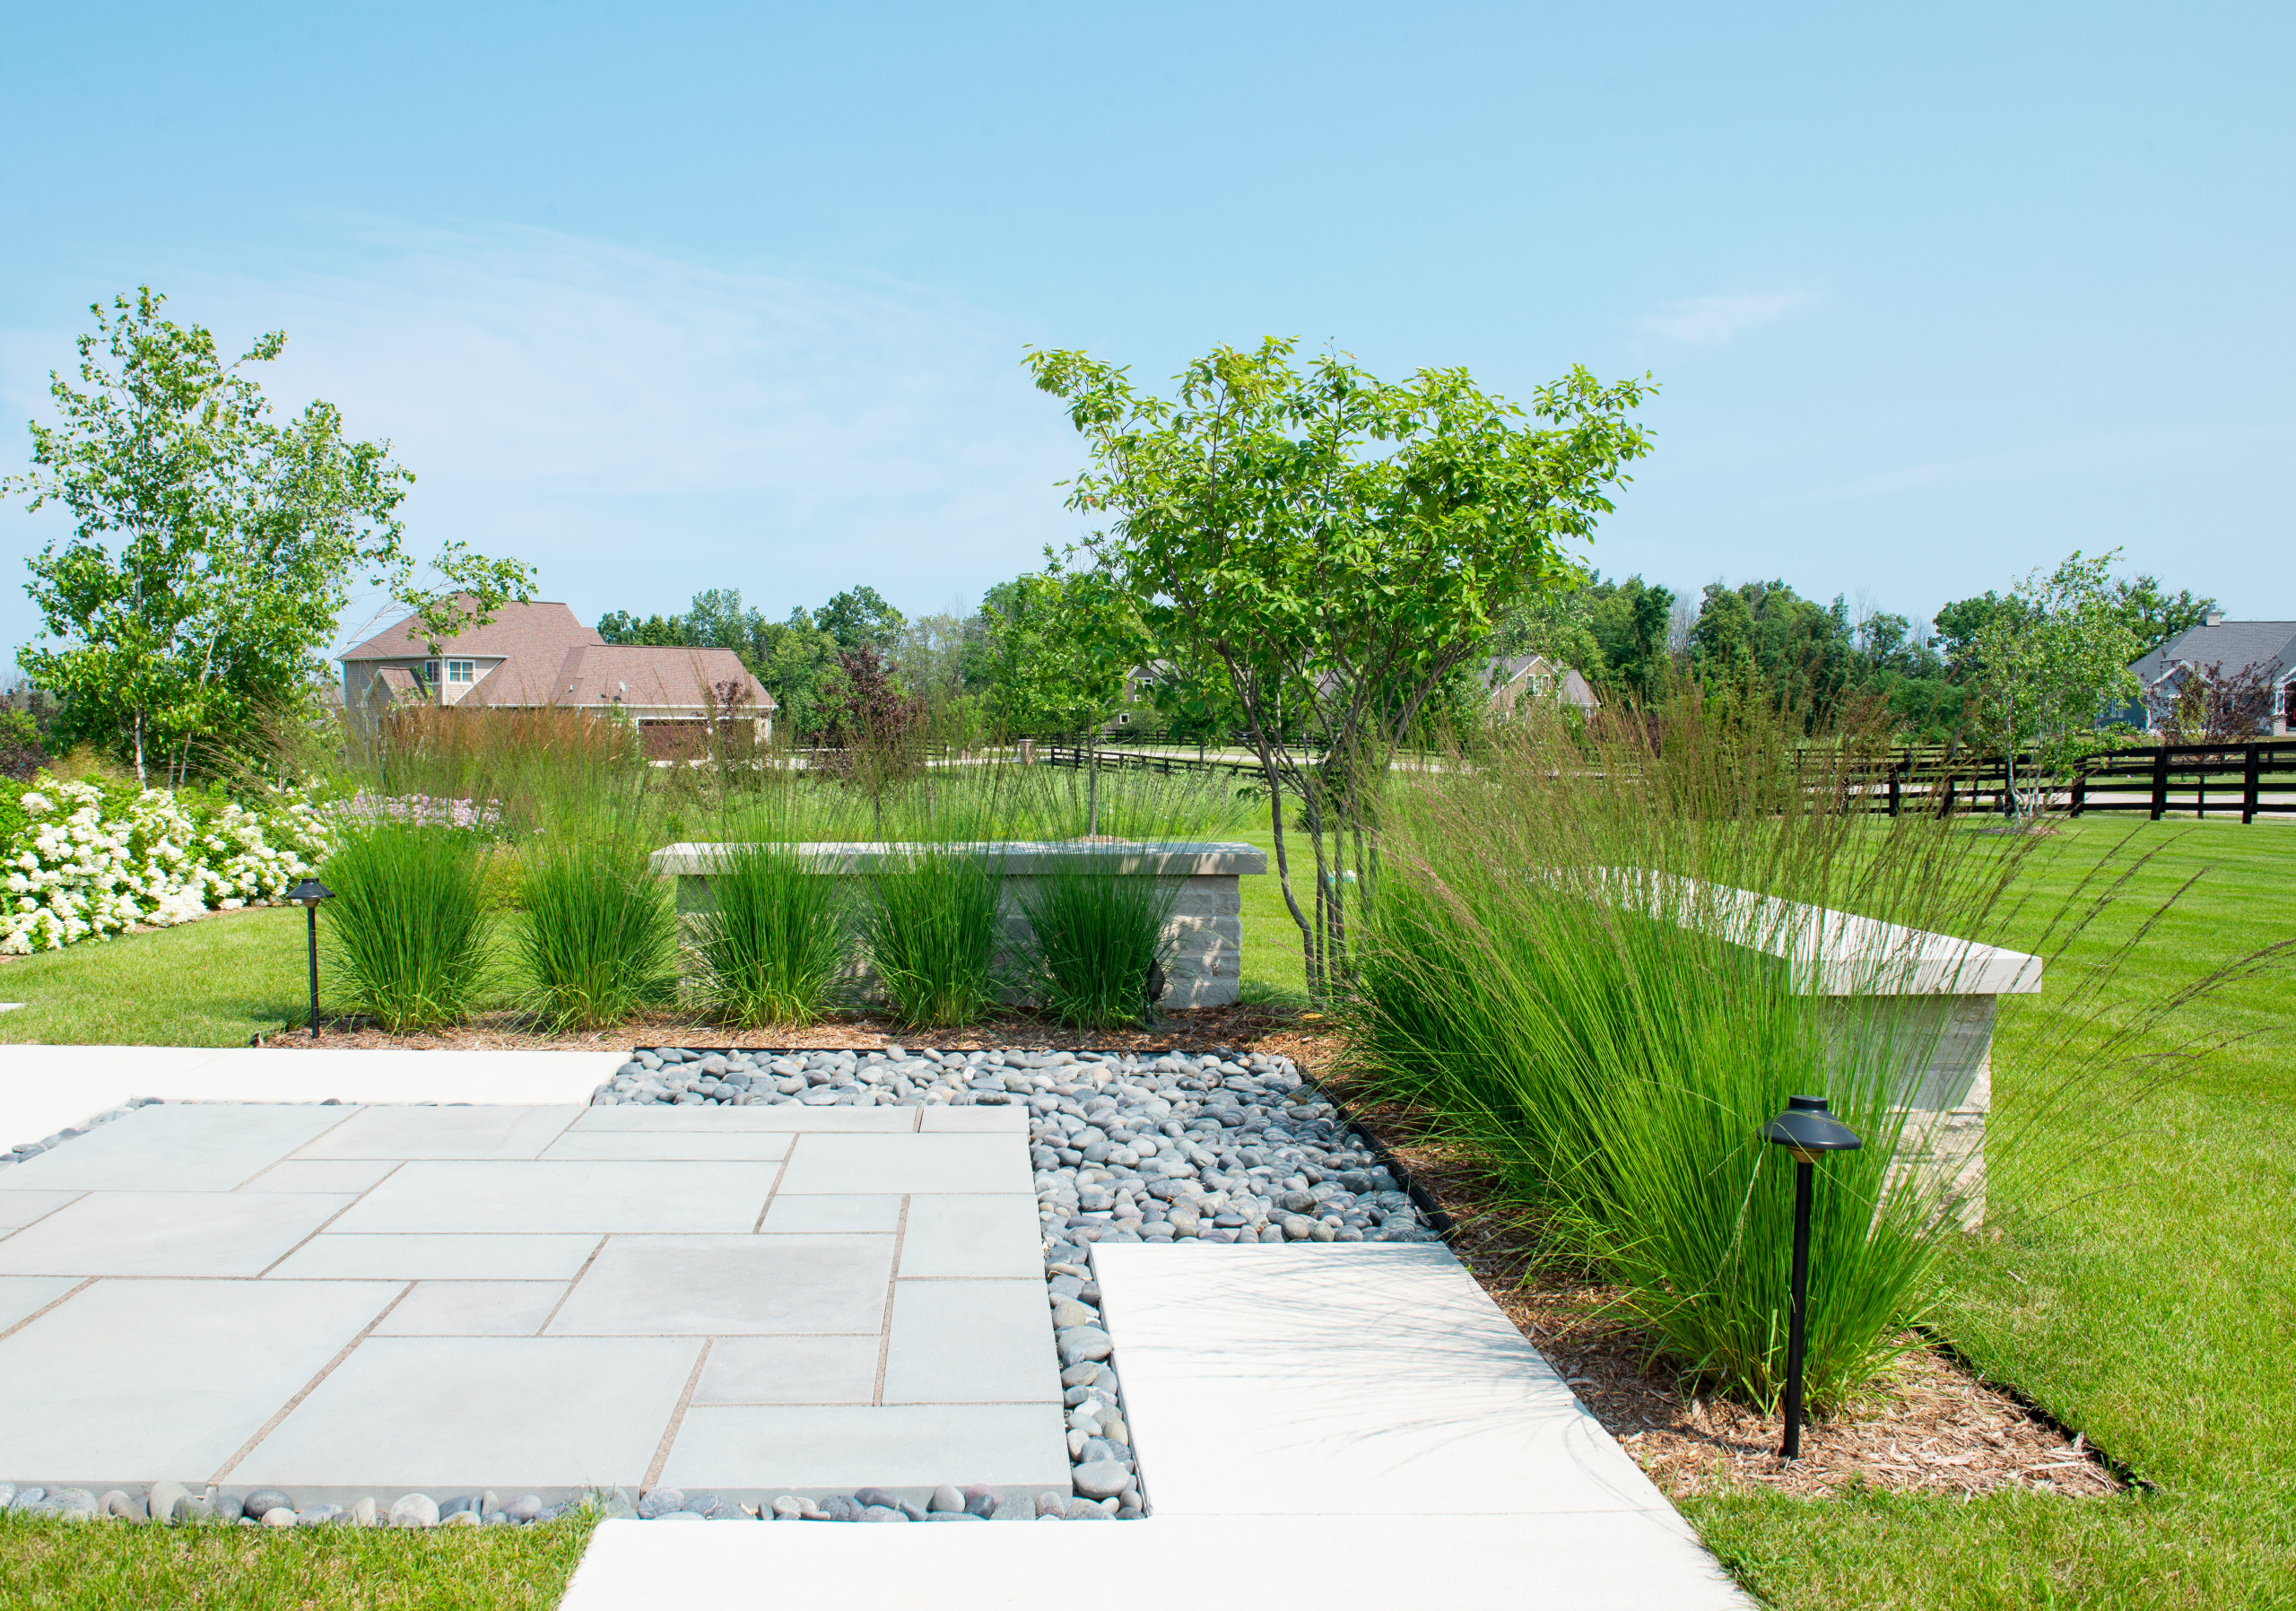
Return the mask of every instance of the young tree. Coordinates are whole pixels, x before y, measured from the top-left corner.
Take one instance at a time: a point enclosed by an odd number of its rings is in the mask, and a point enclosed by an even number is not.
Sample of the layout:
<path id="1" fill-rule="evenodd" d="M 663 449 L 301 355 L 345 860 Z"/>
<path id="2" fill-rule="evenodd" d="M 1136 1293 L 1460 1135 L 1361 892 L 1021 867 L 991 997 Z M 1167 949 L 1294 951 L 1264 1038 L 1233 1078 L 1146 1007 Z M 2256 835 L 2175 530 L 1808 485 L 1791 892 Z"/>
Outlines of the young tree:
<path id="1" fill-rule="evenodd" d="M 2007 755 L 2007 793 L 2017 815 L 2029 821 L 2046 806 L 2048 779 L 2082 756 L 2112 741 L 2102 723 L 2109 712 L 2138 696 L 2139 682 L 2128 666 L 2139 656 L 2139 638 L 2115 597 L 2109 572 L 2116 550 L 2091 560 L 2076 551 L 2046 578 L 2036 569 L 1980 624 L 1970 649 L 1975 669 L 1971 703 Z M 2016 768 L 2021 751 L 2030 751 L 2036 769 L 2021 789 Z"/>
<path id="2" fill-rule="evenodd" d="M 2165 741 L 2176 745 L 2245 743 L 2269 730 L 2278 695 L 2276 667 L 2270 663 L 2251 663 L 2230 671 L 2220 662 L 2183 665 L 2145 695 L 2146 708 Z"/>
<path id="3" fill-rule="evenodd" d="M 1052 737 L 1083 734 L 1105 720 L 1120 701 L 1126 672 L 1152 652 L 1128 600 L 1109 577 L 1097 570 L 1068 571 L 1055 559 L 1043 573 L 1029 573 L 989 588 L 983 604 L 989 717 L 1002 737 Z"/>
<path id="4" fill-rule="evenodd" d="M 42 614 L 46 643 L 22 651 L 19 662 L 39 684 L 65 697 L 64 737 L 105 741 L 133 760 L 139 780 L 149 783 L 152 756 L 164 756 L 170 779 L 181 779 L 197 744 L 225 746 L 247 733 L 260 709 L 298 700 L 321 668 L 315 652 L 331 638 L 356 574 L 412 607 L 434 642 L 531 593 L 528 569 L 447 544 L 431 584 L 419 587 L 396 509 L 413 477 L 388 458 L 388 443 L 347 441 L 335 407 L 319 401 L 279 422 L 248 366 L 276 359 L 286 337 L 267 333 L 235 362 L 223 362 L 210 332 L 163 318 L 164 299 L 147 288 L 91 309 L 98 327 L 77 339 L 79 386 L 51 372 L 57 424 L 31 423 L 32 470 L 0 480 L 0 492 L 29 492 L 33 511 L 53 500 L 72 512 L 73 535 L 31 558 L 27 592 Z"/>
<path id="5" fill-rule="evenodd" d="M 1084 545 L 1157 638 L 1223 669 L 1268 788 L 1280 884 L 1301 936 L 1310 992 L 1324 994 L 1330 963 L 1344 962 L 1345 934 L 1324 834 L 1342 829 L 1353 844 L 1359 885 L 1370 875 L 1361 832 L 1396 739 L 1412 727 L 1428 697 L 1490 636 L 1499 614 L 1522 594 L 1580 579 L 1565 544 L 1589 537 L 1627 464 L 1648 450 L 1647 437 L 1628 417 L 1648 388 L 1637 381 L 1605 387 L 1581 368 L 1537 393 L 1529 412 L 1478 389 L 1464 370 L 1423 370 L 1402 385 L 1385 383 L 1336 353 L 1294 370 L 1295 343 L 1270 338 L 1251 353 L 1222 346 L 1187 366 L 1170 401 L 1134 388 L 1125 370 L 1076 352 L 1033 352 L 1027 361 L 1040 388 L 1064 399 L 1095 461 L 1072 482 L 1071 508 L 1114 518 Z M 1304 908 L 1291 875 L 1283 800 L 1299 797 L 1317 865 L 1314 895 Z"/>

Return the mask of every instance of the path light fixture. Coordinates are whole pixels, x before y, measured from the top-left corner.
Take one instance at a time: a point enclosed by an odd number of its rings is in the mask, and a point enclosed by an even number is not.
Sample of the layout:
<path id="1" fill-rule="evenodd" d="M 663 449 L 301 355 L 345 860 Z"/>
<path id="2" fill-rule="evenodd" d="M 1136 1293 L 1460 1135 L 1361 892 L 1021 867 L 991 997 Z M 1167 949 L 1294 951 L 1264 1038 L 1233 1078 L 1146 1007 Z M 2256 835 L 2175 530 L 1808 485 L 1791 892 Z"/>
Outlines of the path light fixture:
<path id="1" fill-rule="evenodd" d="M 306 877 L 286 893 L 285 900 L 305 906 L 308 917 L 310 1013 L 310 1039 L 317 1040 L 320 1034 L 318 960 L 317 913 L 320 902 L 333 897 L 333 893 L 316 878 Z"/>
<path id="2" fill-rule="evenodd" d="M 1834 1119 L 1823 1096 L 1791 1096 L 1787 1110 L 1770 1122 L 1765 1132 L 1767 1141 L 1787 1150 L 1796 1161 L 1796 1175 L 1784 1434 L 1780 1456 L 1788 1461 L 1799 1458 L 1803 1402 L 1808 1274 L 1814 1166 L 1822 1154 L 1861 1148 L 1861 1137 Z"/>

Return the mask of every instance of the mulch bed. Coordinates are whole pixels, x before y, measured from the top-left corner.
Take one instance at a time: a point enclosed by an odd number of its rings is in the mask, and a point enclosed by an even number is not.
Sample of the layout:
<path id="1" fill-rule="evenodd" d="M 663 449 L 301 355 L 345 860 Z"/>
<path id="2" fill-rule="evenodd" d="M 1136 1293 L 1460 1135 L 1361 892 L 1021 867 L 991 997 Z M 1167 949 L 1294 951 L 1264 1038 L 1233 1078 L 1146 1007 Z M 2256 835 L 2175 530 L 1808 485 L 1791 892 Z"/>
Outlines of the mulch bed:
<path id="1" fill-rule="evenodd" d="M 1543 1260 L 1534 1229 L 1509 1211 L 1498 1183 L 1466 1157 L 1430 1141 L 1411 1112 L 1379 1108 L 1359 1114 L 1456 1223 L 1451 1245 L 1480 1284 L 1664 1492 L 1675 1496 L 1755 1488 L 1819 1498 L 1848 1488 L 1967 1494 L 2013 1487 L 2083 1496 L 2118 1493 L 2125 1485 L 2097 1450 L 1940 1349 L 1917 1340 L 1892 1374 L 1847 1412 L 1805 1425 L 1803 1457 L 1789 1467 L 1778 1457 L 1779 1421 L 1705 1391 L 1670 1363 L 1621 1311 L 1619 1293 Z M 524 1014 L 491 1014 L 448 1033 L 394 1038 L 371 1028 L 329 1029 L 321 1046 L 452 1049 L 523 1049 L 612 1050 L 652 1044 L 865 1049 L 880 1046 L 1205 1051 L 1222 1047 L 1289 1056 L 1311 1075 L 1329 1075 L 1341 1047 L 1317 1015 L 1275 1008 L 1240 1006 L 1170 1013 L 1155 1030 L 1084 1036 L 1027 1014 L 1004 1014 L 958 1031 L 918 1031 L 868 1014 L 840 1014 L 809 1028 L 742 1032 L 675 1014 L 640 1017 L 604 1032 L 546 1037 Z M 285 1032 L 258 1043 L 307 1049 L 305 1036 Z"/>

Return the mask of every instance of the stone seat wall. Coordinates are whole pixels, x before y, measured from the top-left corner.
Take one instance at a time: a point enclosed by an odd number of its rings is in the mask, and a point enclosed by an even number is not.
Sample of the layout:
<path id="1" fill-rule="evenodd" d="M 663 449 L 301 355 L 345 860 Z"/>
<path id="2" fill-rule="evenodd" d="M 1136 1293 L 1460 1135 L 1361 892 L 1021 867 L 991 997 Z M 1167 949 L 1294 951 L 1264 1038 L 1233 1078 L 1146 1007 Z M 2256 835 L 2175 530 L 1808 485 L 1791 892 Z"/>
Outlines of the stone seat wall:
<path id="1" fill-rule="evenodd" d="M 960 851 L 996 858 L 1004 871 L 999 912 L 1005 956 L 1017 955 L 1030 936 L 1023 899 L 1031 887 L 1057 870 L 1118 864 L 1126 873 L 1152 879 L 1178 892 L 1165 934 L 1173 945 L 1161 1006 L 1183 1009 L 1231 1005 L 1239 998 L 1242 940 L 1239 876 L 1266 872 L 1266 855 L 1253 845 L 1233 842 L 1159 841 L 1131 844 L 988 840 L 974 844 L 931 846 L 879 842 L 816 842 L 794 847 L 819 875 L 853 880 L 895 868 L 924 850 Z M 679 911 L 688 917 L 709 910 L 709 874 L 730 846 L 681 842 L 654 853 L 653 870 L 677 881 Z"/>

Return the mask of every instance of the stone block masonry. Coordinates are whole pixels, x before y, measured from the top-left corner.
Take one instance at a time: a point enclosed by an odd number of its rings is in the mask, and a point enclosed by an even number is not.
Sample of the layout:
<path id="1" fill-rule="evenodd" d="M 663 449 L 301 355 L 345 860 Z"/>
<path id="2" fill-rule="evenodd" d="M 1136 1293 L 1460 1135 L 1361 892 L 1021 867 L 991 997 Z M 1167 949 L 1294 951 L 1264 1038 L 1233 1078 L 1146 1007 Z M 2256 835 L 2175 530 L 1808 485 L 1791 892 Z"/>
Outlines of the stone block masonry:
<path id="1" fill-rule="evenodd" d="M 1055 872 L 1114 864 L 1127 875 L 1152 878 L 1176 893 L 1165 933 L 1173 948 L 1161 1006 L 1175 1009 L 1231 1006 L 1239 999 L 1242 939 L 1240 875 L 1265 873 L 1266 855 L 1252 845 L 1234 842 L 1081 843 L 1031 841 L 995 841 L 939 847 L 876 842 L 800 844 L 793 848 L 822 875 L 855 879 L 897 869 L 905 860 L 926 849 L 974 853 L 997 860 L 1004 885 L 999 910 L 1006 954 L 1016 954 L 1030 935 L 1023 904 L 1030 889 Z M 677 879 L 679 910 L 688 917 L 709 910 L 709 874 L 732 846 L 681 842 L 654 853 L 654 871 Z"/>

